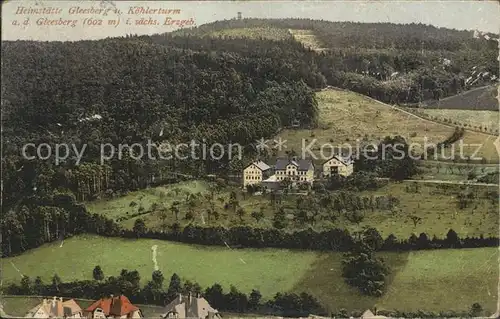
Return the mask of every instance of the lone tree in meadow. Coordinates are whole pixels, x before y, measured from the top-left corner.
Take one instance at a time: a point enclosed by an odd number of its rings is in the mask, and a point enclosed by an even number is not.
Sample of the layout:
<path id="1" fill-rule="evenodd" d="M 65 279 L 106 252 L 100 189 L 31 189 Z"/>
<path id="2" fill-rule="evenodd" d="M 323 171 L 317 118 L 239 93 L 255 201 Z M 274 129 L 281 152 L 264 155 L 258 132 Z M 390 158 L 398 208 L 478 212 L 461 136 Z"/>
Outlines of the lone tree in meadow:
<path id="1" fill-rule="evenodd" d="M 422 220 L 422 218 L 418 216 L 414 215 L 410 216 L 410 217 L 414 224 L 414 227 L 416 227 L 418 223 L 420 223 Z"/>
<path id="2" fill-rule="evenodd" d="M 94 280 L 99 281 L 103 280 L 104 278 L 104 274 L 100 266 L 98 265 L 94 268 L 93 272 L 93 276 Z"/>

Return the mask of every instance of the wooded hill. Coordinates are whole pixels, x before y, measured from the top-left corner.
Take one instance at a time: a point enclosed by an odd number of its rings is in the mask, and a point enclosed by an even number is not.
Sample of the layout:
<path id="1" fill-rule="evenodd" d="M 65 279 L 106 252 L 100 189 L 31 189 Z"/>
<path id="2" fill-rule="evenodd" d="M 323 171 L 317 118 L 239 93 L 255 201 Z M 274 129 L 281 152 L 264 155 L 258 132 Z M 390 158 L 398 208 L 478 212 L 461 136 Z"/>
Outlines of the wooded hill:
<path id="1" fill-rule="evenodd" d="M 159 161 L 136 160 L 127 158 L 110 162 L 111 172 L 103 175 L 98 168 L 75 166 L 75 158 L 70 158 L 59 168 L 47 162 L 22 160 L 20 151 L 25 143 L 74 143 L 80 147 L 88 143 L 83 162 L 90 163 L 99 159 L 101 143 L 124 144 L 155 142 L 166 139 L 172 143 L 206 140 L 207 145 L 214 143 L 248 145 L 263 136 L 272 136 L 279 128 L 297 118 L 304 123 L 314 124 L 317 110 L 313 92 L 302 79 L 324 79 L 305 64 L 300 57 L 308 54 L 298 48 L 290 52 L 286 48 L 267 53 L 195 51 L 146 43 L 138 39 L 125 38 L 71 43 L 3 42 L 2 47 L 4 59 L 4 140 L 6 173 L 4 177 L 5 203 L 10 202 L 36 186 L 38 192 L 48 192 L 55 187 L 71 189 L 81 200 L 107 189 L 137 189 L 149 183 L 151 174 L 159 175 Z M 222 160 L 170 163 L 173 170 L 185 167 L 193 173 L 206 173 L 228 169 L 229 162 L 226 155 Z M 100 119 L 88 120 L 98 114 Z"/>
<path id="2" fill-rule="evenodd" d="M 477 39 L 473 37 L 473 31 L 460 31 L 420 24 L 407 24 L 336 22 L 306 19 L 244 19 L 219 21 L 191 29 L 180 30 L 173 33 L 184 36 L 206 36 L 225 29 L 250 28 L 268 28 L 266 38 L 273 34 L 272 28 L 291 30 L 310 30 L 319 42 L 329 50 L 318 53 L 314 60 L 330 84 L 355 91 L 389 103 L 412 103 L 432 99 L 438 99 L 456 94 L 474 87 L 488 84 L 498 78 L 498 43 L 493 40 Z M 278 39 L 282 39 L 280 32 L 274 32 Z M 494 34 L 487 34 L 494 38 Z"/>
<path id="3" fill-rule="evenodd" d="M 305 126 L 316 126 L 317 108 L 314 91 L 329 84 L 366 94 L 386 102 L 414 102 L 427 95 L 450 95 L 464 89 L 463 75 L 472 63 L 479 61 L 496 61 L 496 53 L 493 47 L 468 37 L 469 33 L 416 25 L 402 26 L 383 24 L 340 24 L 309 20 L 244 20 L 216 22 L 193 30 L 153 36 L 131 36 L 94 41 L 62 42 L 2 41 L 3 75 L 2 107 L 3 123 L 3 203 L 5 210 L 14 212 L 1 217 L 2 231 L 12 240 L 24 233 L 30 233 L 30 240 L 18 239 L 13 250 L 20 251 L 54 239 L 53 232 L 66 219 L 86 213 L 67 199 L 75 196 L 78 201 L 113 195 L 159 183 L 171 172 L 187 173 L 196 176 L 214 173 L 224 175 L 241 171 L 243 163 L 225 156 L 221 159 L 159 160 L 135 159 L 125 155 L 100 165 L 100 144 L 126 144 L 168 141 L 175 144 L 192 140 L 205 141 L 207 145 L 237 143 L 244 145 L 246 158 L 250 158 L 257 152 L 252 144 L 256 139 L 273 136 L 279 129 L 297 119 Z M 200 36 L 207 30 L 243 25 L 252 26 L 266 24 L 283 28 L 310 28 L 339 47 L 331 52 L 320 53 L 307 49 L 293 38 L 281 40 L 237 38 L 233 39 Z M 87 145 L 80 165 L 76 165 L 77 158 L 72 154 L 61 165 L 55 165 L 53 157 L 48 160 L 26 160 L 20 154 L 25 143 L 73 144 L 80 150 Z M 454 54 L 450 66 L 443 66 L 440 59 Z M 498 76 L 496 64 L 485 68 Z M 416 30 L 414 39 L 408 43 L 406 35 Z M 395 72 L 405 73 L 401 78 L 388 78 Z M 40 207 L 36 214 L 26 214 L 29 209 Z M 104 221 L 94 217 L 95 223 L 101 225 Z M 86 215 L 79 221 L 92 219 Z"/>
<path id="4" fill-rule="evenodd" d="M 239 28 L 260 27 L 275 27 L 281 29 L 303 29 L 311 30 L 330 48 L 348 48 L 418 50 L 443 51 L 457 51 L 466 49 L 477 50 L 484 50 L 485 41 L 473 38 L 473 31 L 461 31 L 422 24 L 367 23 L 351 22 L 338 22 L 309 19 L 258 19 L 248 18 L 239 20 L 226 20 L 205 24 L 195 28 L 183 29 L 171 33 L 173 34 L 202 36 L 214 31 Z M 493 40 L 490 47 L 495 48 Z M 493 33 L 488 36 L 495 36 Z"/>

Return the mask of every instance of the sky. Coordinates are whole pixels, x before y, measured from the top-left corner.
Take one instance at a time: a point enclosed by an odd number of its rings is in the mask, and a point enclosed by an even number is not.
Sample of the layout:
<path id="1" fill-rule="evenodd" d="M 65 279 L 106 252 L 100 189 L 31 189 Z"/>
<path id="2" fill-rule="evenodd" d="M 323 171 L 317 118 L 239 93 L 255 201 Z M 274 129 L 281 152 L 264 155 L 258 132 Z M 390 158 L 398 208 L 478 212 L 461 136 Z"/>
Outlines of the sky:
<path id="1" fill-rule="evenodd" d="M 496 33 L 500 33 L 500 4 L 496 1 L 373 1 L 210 1 L 64 1 L 19 0 L 2 3 L 2 39 L 7 40 L 73 41 L 84 39 L 97 39 L 128 34 L 154 34 L 176 30 L 180 26 L 164 24 L 168 16 L 173 20 L 184 20 L 199 25 L 215 21 L 234 18 L 240 11 L 245 18 L 309 18 L 336 21 L 411 23 L 421 23 L 462 30 L 477 30 Z M 129 13 L 130 8 L 138 6 L 153 9 L 177 9 L 181 12 L 176 14 L 151 13 L 137 14 Z M 16 13 L 20 7 L 36 9 L 59 9 L 61 13 L 51 14 L 44 13 L 36 14 Z M 111 8 L 107 15 L 87 13 L 69 14 L 77 7 L 84 9 L 101 9 Z M 133 25 L 141 18 L 157 20 L 159 25 Z M 47 23 L 56 23 L 67 20 L 67 25 L 43 25 Z M 114 8 L 120 10 L 120 14 L 113 12 Z M 108 20 L 119 20 L 110 24 Z M 24 24 L 29 17 L 28 25 Z M 127 20 L 132 24 L 127 26 Z M 100 26 L 98 20 L 102 20 Z"/>

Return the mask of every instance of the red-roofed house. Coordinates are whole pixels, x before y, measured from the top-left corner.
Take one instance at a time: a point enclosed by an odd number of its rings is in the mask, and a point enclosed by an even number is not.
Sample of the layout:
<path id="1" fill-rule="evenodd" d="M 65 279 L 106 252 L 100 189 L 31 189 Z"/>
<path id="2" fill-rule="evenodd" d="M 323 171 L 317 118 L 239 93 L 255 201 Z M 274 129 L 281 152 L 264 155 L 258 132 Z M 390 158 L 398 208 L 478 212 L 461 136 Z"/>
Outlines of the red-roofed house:
<path id="1" fill-rule="evenodd" d="M 91 318 L 95 319 L 100 318 L 143 318 L 142 313 L 138 307 L 132 304 L 126 296 L 121 295 L 116 297 L 112 296 L 108 298 L 101 298 L 85 309 L 85 313 L 87 318 Z"/>

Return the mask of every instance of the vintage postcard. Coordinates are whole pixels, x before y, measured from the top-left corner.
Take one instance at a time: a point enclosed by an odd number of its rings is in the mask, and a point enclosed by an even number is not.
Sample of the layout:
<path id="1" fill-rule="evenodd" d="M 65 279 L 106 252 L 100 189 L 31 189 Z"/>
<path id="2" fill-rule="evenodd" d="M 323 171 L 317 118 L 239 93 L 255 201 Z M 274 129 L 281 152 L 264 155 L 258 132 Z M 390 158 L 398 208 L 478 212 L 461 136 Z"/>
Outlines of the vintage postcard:
<path id="1" fill-rule="evenodd" d="M 75 1 L 5 1 L 2 5 L 2 112 L 2 181 L 0 314 L 1 318 L 138 318 L 216 319 L 225 318 L 499 318 L 499 55 L 500 3 L 496 1 Z"/>

